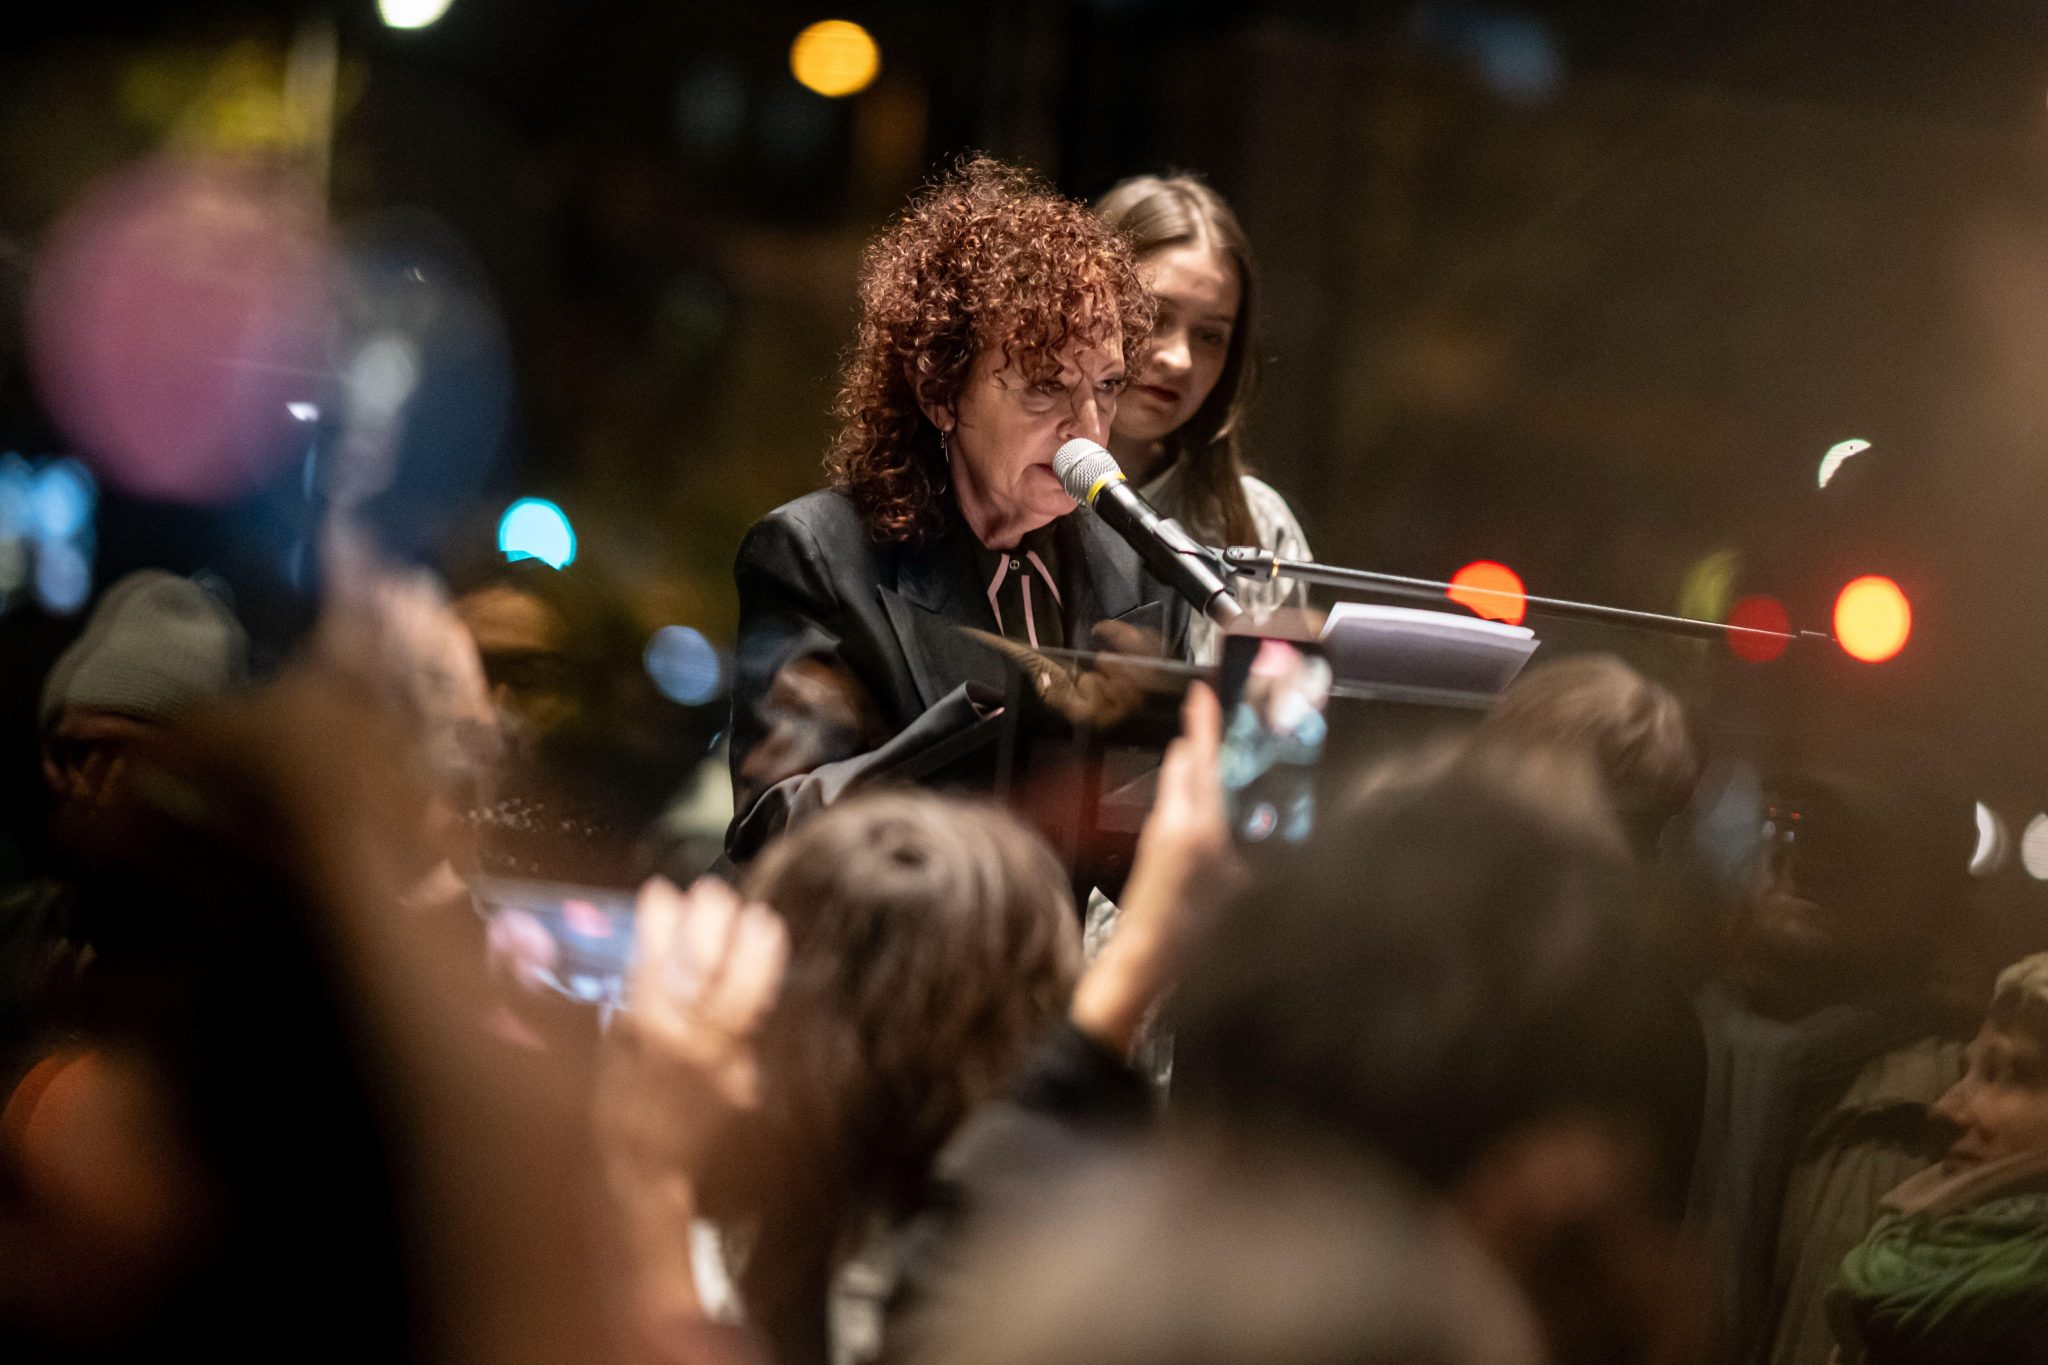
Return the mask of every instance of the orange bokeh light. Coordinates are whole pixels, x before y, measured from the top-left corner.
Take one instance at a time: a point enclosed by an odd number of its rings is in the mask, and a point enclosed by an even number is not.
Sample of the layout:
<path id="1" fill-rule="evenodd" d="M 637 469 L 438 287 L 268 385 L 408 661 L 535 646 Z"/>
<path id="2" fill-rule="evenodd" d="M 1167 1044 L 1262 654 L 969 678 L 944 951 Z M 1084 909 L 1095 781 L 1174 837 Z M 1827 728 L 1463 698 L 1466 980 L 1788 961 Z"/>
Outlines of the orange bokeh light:
<path id="1" fill-rule="evenodd" d="M 1878 575 L 1866 575 L 1848 583 L 1837 598 L 1833 619 L 1836 638 L 1844 650 L 1859 661 L 1880 663 L 1897 655 L 1907 642 L 1912 629 L 1911 608 L 1906 595 L 1892 579 Z"/>
<path id="2" fill-rule="evenodd" d="M 1726 637 L 1729 649 L 1737 658 L 1754 663 L 1770 662 L 1784 653 L 1788 640 L 1780 637 L 1790 632 L 1790 623 L 1787 609 L 1780 601 L 1767 595 L 1754 595 L 1739 599 L 1728 612 L 1725 624 L 1737 628 Z M 1769 635 L 1745 634 L 1741 631 L 1765 631 L 1776 633 Z"/>
<path id="3" fill-rule="evenodd" d="M 1522 580 L 1511 568 L 1498 562 L 1481 560 L 1465 565 L 1453 575 L 1447 597 L 1482 617 L 1517 625 L 1523 622 L 1527 610 L 1525 588 Z"/>

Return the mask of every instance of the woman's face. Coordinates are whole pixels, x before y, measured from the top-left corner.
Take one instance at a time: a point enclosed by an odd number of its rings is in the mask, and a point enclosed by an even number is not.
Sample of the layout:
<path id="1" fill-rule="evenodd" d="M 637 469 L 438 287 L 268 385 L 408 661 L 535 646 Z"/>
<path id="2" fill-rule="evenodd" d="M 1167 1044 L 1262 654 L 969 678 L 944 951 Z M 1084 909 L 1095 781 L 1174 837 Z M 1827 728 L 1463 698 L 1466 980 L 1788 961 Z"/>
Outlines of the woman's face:
<path id="1" fill-rule="evenodd" d="M 1960 1131 L 1943 1162 L 1946 1169 L 1956 1170 L 2027 1152 L 2048 1152 L 2048 1061 L 2036 1040 L 1987 1021 L 1967 1050 L 1967 1073 L 1936 1102 L 1935 1113 L 1955 1124 Z"/>
<path id="2" fill-rule="evenodd" d="M 1075 508 L 1053 468 L 1053 456 L 1064 443 L 1076 437 L 1106 443 L 1126 379 L 1120 337 L 1113 333 L 1098 343 L 1073 342 L 1060 354 L 1058 375 L 1035 384 L 995 347 L 985 348 L 977 358 L 951 413 L 928 414 L 947 434 L 953 485 L 970 526 L 984 543 L 997 548 L 1010 548 L 1018 537 L 1050 522 Z"/>
<path id="3" fill-rule="evenodd" d="M 1116 417 L 1116 435 L 1129 441 L 1160 441 L 1190 420 L 1212 394 L 1225 367 L 1242 297 L 1239 272 L 1228 255 L 1207 244 L 1191 243 L 1160 248 L 1141 259 L 1139 272 L 1158 302 L 1158 313 L 1153 342 Z"/>

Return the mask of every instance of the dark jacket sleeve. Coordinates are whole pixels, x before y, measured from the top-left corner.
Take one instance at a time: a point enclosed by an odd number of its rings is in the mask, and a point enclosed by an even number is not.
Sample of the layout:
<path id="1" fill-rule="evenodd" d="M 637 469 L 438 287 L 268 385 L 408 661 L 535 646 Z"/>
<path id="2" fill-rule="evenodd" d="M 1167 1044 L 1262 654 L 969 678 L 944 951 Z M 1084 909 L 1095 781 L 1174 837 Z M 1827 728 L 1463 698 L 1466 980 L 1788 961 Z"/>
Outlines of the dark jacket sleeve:
<path id="1" fill-rule="evenodd" d="M 963 1289 L 961 1256 L 974 1230 L 1037 1207 L 1048 1191 L 1150 1131 L 1155 1108 L 1151 1086 L 1136 1070 L 1063 1020 L 1040 1048 L 1023 1077 L 1005 1096 L 979 1106 L 941 1153 L 924 1204 L 900 1225 L 895 1242 L 896 1283 L 888 1305 L 884 1339 L 885 1362 L 915 1360 L 929 1315 L 954 1303 Z"/>
<path id="2" fill-rule="evenodd" d="M 783 509 L 764 518 L 743 539 L 734 571 L 740 605 L 730 744 L 736 811 L 727 835 L 726 850 L 731 861 L 743 862 L 783 828 L 830 803 L 856 784 L 896 770 L 978 725 L 999 698 L 980 688 L 964 684 L 899 729 L 888 723 L 861 671 L 875 661 L 856 657 L 853 641 L 876 644 L 836 589 L 817 538 L 802 520 Z"/>

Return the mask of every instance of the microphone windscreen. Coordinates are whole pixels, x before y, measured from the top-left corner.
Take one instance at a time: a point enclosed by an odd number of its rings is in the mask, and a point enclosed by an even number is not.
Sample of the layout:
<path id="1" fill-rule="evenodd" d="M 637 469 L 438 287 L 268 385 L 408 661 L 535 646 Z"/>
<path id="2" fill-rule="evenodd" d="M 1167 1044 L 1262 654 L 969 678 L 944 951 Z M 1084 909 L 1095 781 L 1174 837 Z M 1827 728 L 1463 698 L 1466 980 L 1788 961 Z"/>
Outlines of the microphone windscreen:
<path id="1" fill-rule="evenodd" d="M 1122 472 L 1113 455 L 1101 445 L 1085 438 L 1075 438 L 1063 444 L 1054 455 L 1053 467 L 1065 490 L 1076 502 L 1087 503 L 1093 490 L 1104 480 L 1120 477 Z"/>

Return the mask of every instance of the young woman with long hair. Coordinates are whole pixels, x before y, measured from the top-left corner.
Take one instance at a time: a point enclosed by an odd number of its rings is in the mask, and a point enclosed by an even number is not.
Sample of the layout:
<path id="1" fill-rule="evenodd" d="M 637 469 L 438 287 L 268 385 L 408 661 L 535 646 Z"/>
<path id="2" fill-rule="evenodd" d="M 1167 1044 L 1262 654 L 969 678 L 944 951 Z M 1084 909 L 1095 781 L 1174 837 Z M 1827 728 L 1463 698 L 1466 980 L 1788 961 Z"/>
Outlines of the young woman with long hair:
<path id="1" fill-rule="evenodd" d="M 1206 544 L 1258 544 L 1290 559 L 1312 557 L 1298 521 L 1282 495 L 1246 470 L 1241 441 L 1245 415 L 1256 386 L 1259 352 L 1257 321 L 1258 271 L 1248 238 L 1233 211 L 1216 191 L 1195 177 L 1145 175 L 1123 181 L 1096 202 L 1096 213 L 1126 238 L 1137 257 L 1139 273 L 1157 302 L 1157 318 L 1149 346 L 1133 369 L 1131 385 L 1119 404 L 1108 444 L 1127 475 L 1161 513 L 1174 517 Z M 1307 599 L 1301 584 L 1239 584 L 1237 595 L 1254 617 Z M 1190 651 L 1200 661 L 1212 660 L 1220 648 L 1219 632 L 1203 618 L 1190 623 Z"/>

